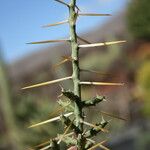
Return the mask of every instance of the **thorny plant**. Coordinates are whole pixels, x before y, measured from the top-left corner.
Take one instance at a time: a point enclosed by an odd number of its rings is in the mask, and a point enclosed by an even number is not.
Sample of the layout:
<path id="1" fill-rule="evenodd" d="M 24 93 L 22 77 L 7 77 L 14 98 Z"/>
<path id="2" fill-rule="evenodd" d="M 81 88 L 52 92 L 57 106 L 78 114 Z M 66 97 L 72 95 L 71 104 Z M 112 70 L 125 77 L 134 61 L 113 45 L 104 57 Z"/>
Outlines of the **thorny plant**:
<path id="1" fill-rule="evenodd" d="M 35 42 L 27 43 L 30 44 L 40 44 L 58 42 L 66 42 L 70 43 L 71 47 L 71 56 L 63 58 L 65 59 L 56 66 L 56 67 L 68 61 L 72 61 L 72 68 L 73 72 L 71 76 L 55 80 L 37 84 L 25 87 L 22 89 L 27 89 L 39 87 L 48 85 L 71 79 L 73 82 L 74 91 L 66 90 L 62 88 L 62 95 L 68 98 L 69 102 L 64 101 L 60 100 L 58 102 L 63 109 L 65 109 L 65 113 L 61 113 L 59 116 L 30 126 L 30 128 L 36 127 L 41 125 L 55 121 L 62 121 L 66 128 L 64 133 L 51 140 L 36 146 L 32 149 L 36 149 L 38 148 L 42 150 L 50 149 L 55 150 L 60 150 L 60 142 L 64 142 L 68 148 L 68 150 L 91 150 L 97 147 L 102 147 L 100 148 L 105 149 L 109 149 L 103 145 L 107 141 L 105 140 L 97 143 L 91 138 L 102 132 L 109 132 L 105 127 L 109 122 L 104 120 L 102 116 L 102 122 L 95 124 L 93 124 L 85 121 L 84 109 L 93 106 L 95 106 L 99 103 L 105 101 L 105 97 L 97 95 L 97 96 L 89 100 L 82 100 L 81 93 L 81 85 L 93 85 L 100 86 L 104 85 L 107 86 L 122 86 L 122 83 L 114 83 L 98 82 L 80 81 L 80 73 L 85 69 L 80 69 L 79 64 L 79 50 L 84 48 L 105 46 L 106 45 L 110 45 L 123 43 L 126 41 L 115 41 L 100 43 L 92 43 L 78 36 L 76 30 L 76 22 L 79 16 L 112 16 L 109 14 L 105 14 L 85 13 L 81 13 L 80 9 L 76 4 L 76 0 L 70 0 L 69 4 L 62 0 L 53 0 L 59 3 L 66 6 L 69 10 L 69 19 L 64 21 L 52 24 L 45 25 L 44 27 L 50 27 L 64 24 L 68 23 L 70 28 L 70 38 L 66 39 L 55 40 L 51 40 Z M 104 112 L 100 112 L 110 116 L 115 117 L 117 116 Z M 78 44 L 78 39 L 85 43 L 84 45 Z M 89 126 L 88 130 L 85 130 L 85 126 Z M 71 130 L 70 134 L 67 132 Z"/>

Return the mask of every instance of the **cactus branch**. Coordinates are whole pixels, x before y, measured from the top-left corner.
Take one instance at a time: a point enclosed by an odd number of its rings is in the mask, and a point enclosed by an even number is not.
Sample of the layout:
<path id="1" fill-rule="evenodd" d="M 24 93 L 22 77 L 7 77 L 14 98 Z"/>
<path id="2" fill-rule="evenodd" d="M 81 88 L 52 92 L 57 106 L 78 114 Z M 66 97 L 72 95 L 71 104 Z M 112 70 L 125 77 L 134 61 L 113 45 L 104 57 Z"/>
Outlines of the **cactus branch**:
<path id="1" fill-rule="evenodd" d="M 82 104 L 83 102 L 83 107 L 96 106 L 96 104 L 97 104 L 103 101 L 107 101 L 106 100 L 104 96 L 98 96 L 98 95 L 92 99 L 83 101 Z"/>
<path id="2" fill-rule="evenodd" d="M 76 11 L 76 0 L 71 0 L 69 6 L 69 16 L 70 34 L 71 46 L 72 52 L 72 56 L 73 60 L 72 61 L 73 73 L 72 77 L 73 77 L 74 90 L 74 94 L 77 95 L 81 100 L 81 92 L 80 77 L 79 60 L 79 49 L 77 41 L 76 26 L 76 20 L 78 15 Z M 74 111 L 75 117 L 76 125 L 83 134 L 83 123 L 79 121 L 84 119 L 83 118 L 82 108 L 79 103 L 75 101 L 74 103 L 75 107 Z M 76 131 L 77 141 L 77 146 L 79 150 L 83 150 L 85 146 L 84 145 L 84 140 L 83 135 L 77 132 Z"/>

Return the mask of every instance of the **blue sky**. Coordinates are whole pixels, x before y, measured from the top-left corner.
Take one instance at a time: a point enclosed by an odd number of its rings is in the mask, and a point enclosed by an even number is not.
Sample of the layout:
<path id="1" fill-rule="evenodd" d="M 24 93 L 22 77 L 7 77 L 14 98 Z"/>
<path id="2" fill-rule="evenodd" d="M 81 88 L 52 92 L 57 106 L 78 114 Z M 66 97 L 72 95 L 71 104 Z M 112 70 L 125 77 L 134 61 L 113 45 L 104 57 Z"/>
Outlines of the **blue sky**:
<path id="1" fill-rule="evenodd" d="M 11 62 L 32 52 L 36 51 L 44 45 L 29 45 L 24 43 L 34 41 L 54 39 L 57 39 L 65 37 L 68 37 L 69 32 L 68 31 L 68 27 L 69 26 L 65 25 L 44 29 L 40 26 L 50 23 L 61 21 L 67 19 L 68 14 L 68 10 L 65 6 L 61 5 L 53 0 L 1 0 L 0 11 L 0 16 L 1 20 L 0 27 L 0 41 L 2 49 L 3 49 L 5 58 L 7 62 Z M 114 15 L 121 10 L 122 10 L 127 2 L 127 0 L 76 0 L 79 6 L 83 12 L 104 13 L 110 13 Z M 78 25 L 77 29 L 78 33 L 82 33 L 93 28 L 98 24 L 101 24 L 107 21 L 108 17 L 80 17 L 78 21 Z M 51 44 L 46 44 L 45 47 Z M 70 0 L 66 0 L 67 3 Z"/>

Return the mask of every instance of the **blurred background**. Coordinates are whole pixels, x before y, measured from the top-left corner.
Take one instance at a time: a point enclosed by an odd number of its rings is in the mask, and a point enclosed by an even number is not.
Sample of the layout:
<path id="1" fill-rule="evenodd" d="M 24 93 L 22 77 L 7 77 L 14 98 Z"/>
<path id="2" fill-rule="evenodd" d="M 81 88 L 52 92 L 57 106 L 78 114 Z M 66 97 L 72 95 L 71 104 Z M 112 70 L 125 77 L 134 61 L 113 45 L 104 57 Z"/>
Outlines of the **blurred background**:
<path id="1" fill-rule="evenodd" d="M 82 12 L 103 13 L 111 13 L 112 17 L 79 17 L 77 24 L 77 34 L 91 43 L 120 40 L 127 40 L 127 43 L 119 45 L 107 46 L 96 48 L 80 49 L 80 66 L 84 71 L 81 72 L 81 79 L 87 81 L 123 82 L 126 85 L 122 87 L 102 86 L 86 86 L 82 88 L 82 95 L 83 99 L 89 99 L 97 94 L 106 96 L 107 101 L 87 111 L 87 117 L 90 122 L 96 123 L 96 121 L 101 120 L 101 115 L 100 111 L 104 111 L 127 120 L 125 121 L 102 114 L 104 118 L 111 121 L 108 129 L 111 131 L 107 134 L 100 134 L 98 140 L 109 138 L 108 143 L 108 147 L 113 150 L 148 150 L 150 146 L 150 17 L 149 0 L 88 0 L 84 1 L 78 0 L 77 2 Z M 60 86 L 57 84 L 39 88 L 27 90 L 20 90 L 24 86 L 46 81 L 60 78 L 71 75 L 72 71 L 71 66 L 71 62 L 69 61 L 59 66 L 59 62 L 70 55 L 70 46 L 66 43 L 59 44 L 29 45 L 24 43 L 35 41 L 66 38 L 70 35 L 68 25 L 64 25 L 50 28 L 39 28 L 43 25 L 50 23 L 58 22 L 67 19 L 68 13 L 67 8 L 52 0 L 35 0 L 25 1 L 15 0 L 11 1 L 5 0 L 1 0 L 0 11 L 0 16 L 1 20 L 0 27 L 0 150 L 17 150 L 28 149 L 34 146 L 53 138 L 58 134 L 64 133 L 60 123 L 56 122 L 48 124 L 32 129 L 27 128 L 29 125 L 51 118 L 59 114 L 59 106 L 57 103 L 58 97 L 61 93 Z M 67 89 L 72 89 L 72 81 L 66 81 L 60 84 Z M 91 72 L 87 72 L 84 70 L 91 70 Z"/>

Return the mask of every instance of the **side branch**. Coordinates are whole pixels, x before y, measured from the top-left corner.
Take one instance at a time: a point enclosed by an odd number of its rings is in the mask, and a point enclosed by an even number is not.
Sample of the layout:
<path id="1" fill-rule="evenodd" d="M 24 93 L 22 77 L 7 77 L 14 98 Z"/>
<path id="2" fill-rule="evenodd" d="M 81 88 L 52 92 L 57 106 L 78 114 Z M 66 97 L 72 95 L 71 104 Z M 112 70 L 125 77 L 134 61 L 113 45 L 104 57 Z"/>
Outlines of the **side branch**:
<path id="1" fill-rule="evenodd" d="M 81 101 L 80 97 L 76 95 L 71 91 L 69 91 L 71 90 L 67 91 L 63 89 L 62 90 L 62 94 L 68 98 L 73 101 Z"/>
<path id="2" fill-rule="evenodd" d="M 92 99 L 88 100 L 86 100 L 82 101 L 82 106 L 84 107 L 97 106 L 95 105 L 103 101 L 106 101 L 106 98 L 103 96 L 98 96 L 98 95 Z"/>
<path id="3" fill-rule="evenodd" d="M 85 134 L 86 139 L 87 138 L 90 138 L 95 136 L 102 131 L 103 132 L 108 132 L 106 133 L 110 132 L 106 129 L 104 129 L 108 123 L 108 121 L 103 121 L 99 124 L 94 125 L 87 122 L 84 122 L 85 124 L 92 127 L 92 128 L 88 130 Z"/>

